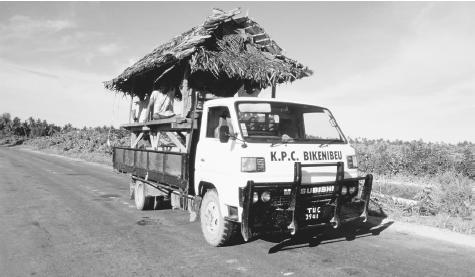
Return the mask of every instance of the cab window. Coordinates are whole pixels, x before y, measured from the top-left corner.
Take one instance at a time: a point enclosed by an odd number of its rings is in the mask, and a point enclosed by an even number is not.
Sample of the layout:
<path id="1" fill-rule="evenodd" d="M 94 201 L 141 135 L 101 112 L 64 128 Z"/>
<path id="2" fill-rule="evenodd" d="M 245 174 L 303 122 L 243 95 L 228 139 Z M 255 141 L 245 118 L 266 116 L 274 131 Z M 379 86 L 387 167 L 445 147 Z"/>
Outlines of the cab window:
<path id="1" fill-rule="evenodd" d="M 217 107 L 210 107 L 208 110 L 208 117 L 207 122 L 206 137 L 211 138 L 218 138 L 219 130 L 220 126 L 229 126 L 229 134 L 234 134 L 231 121 L 230 114 L 228 107 L 222 106 Z"/>

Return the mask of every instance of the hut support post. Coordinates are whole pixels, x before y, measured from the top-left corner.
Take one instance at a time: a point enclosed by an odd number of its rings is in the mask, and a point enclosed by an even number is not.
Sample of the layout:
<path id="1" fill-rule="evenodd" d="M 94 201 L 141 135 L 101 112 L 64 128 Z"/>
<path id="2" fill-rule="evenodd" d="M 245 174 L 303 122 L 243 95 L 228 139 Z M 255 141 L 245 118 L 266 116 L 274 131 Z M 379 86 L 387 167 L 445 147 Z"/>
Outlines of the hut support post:
<path id="1" fill-rule="evenodd" d="M 131 98 L 129 108 L 129 125 L 132 121 L 132 113 L 133 101 L 133 97 L 131 94 Z"/>
<path id="2" fill-rule="evenodd" d="M 275 84 L 273 85 L 272 86 L 272 93 L 271 98 L 276 98 L 276 88 Z"/>
<path id="3" fill-rule="evenodd" d="M 188 80 L 190 72 L 190 67 L 188 64 L 185 69 L 181 86 L 183 87 L 181 89 L 183 106 L 182 111 L 182 116 L 185 118 L 190 114 L 193 108 L 193 92 L 191 88 L 190 88 L 188 84 Z"/>

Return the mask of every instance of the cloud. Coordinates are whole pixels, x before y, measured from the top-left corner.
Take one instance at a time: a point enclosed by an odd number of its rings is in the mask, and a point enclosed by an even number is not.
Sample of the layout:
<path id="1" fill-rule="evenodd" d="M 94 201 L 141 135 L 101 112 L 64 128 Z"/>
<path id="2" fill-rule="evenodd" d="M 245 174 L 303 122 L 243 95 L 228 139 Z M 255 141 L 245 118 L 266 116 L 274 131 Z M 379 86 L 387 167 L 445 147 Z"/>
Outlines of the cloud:
<path id="1" fill-rule="evenodd" d="M 100 71 L 111 64 L 105 61 L 113 56 L 116 56 L 125 49 L 118 41 L 99 31 L 86 29 L 74 21 L 67 19 L 60 19 L 56 18 L 52 19 L 42 19 L 21 15 L 13 15 L 2 23 L 0 19 L 0 57 L 13 63 L 18 64 L 22 64 L 24 68 L 34 65 L 40 66 L 45 63 L 60 66 L 74 66 L 78 69 L 96 71 Z"/>
<path id="2" fill-rule="evenodd" d="M 34 70 L 29 69 L 20 67 L 17 67 L 20 69 L 24 71 L 25 72 L 40 76 L 45 77 L 56 79 L 59 79 L 59 76 L 54 74 L 52 74 L 45 72 Z"/>
<path id="3" fill-rule="evenodd" d="M 114 55 L 119 52 L 122 48 L 122 47 L 115 43 L 106 43 L 108 44 L 103 44 L 98 47 L 98 52 L 106 56 L 110 56 Z"/>
<path id="4" fill-rule="evenodd" d="M 48 19 L 44 20 L 40 19 L 34 19 L 30 17 L 22 15 L 15 15 L 10 18 L 6 23 L 0 25 L 0 37 L 2 37 L 2 40 L 9 39 L 28 39 L 38 35 L 45 35 L 59 32 L 65 30 L 74 28 L 77 26 L 74 22 L 67 20 L 52 20 Z"/>

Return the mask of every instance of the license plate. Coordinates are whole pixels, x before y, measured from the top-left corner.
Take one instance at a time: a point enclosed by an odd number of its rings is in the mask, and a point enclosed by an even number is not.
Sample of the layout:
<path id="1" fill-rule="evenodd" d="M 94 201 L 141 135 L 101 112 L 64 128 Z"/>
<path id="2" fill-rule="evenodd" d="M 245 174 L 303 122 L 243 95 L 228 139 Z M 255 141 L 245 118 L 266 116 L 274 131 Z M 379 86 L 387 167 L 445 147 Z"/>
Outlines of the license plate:
<path id="1" fill-rule="evenodd" d="M 304 218 L 302 218 L 306 221 L 325 220 L 331 215 L 331 208 L 325 205 L 323 206 L 314 206 L 308 207 L 304 209 Z"/>
<path id="2" fill-rule="evenodd" d="M 321 207 L 309 207 L 305 209 L 305 220 L 309 221 L 311 220 L 315 220 L 319 219 L 322 213 L 323 208 Z"/>

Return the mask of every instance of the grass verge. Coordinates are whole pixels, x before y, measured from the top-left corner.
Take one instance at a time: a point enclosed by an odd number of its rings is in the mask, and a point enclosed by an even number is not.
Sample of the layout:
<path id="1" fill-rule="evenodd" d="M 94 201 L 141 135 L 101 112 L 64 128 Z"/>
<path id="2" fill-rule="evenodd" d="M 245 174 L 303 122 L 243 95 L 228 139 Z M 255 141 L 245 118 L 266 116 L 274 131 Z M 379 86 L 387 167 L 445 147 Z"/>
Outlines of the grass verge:
<path id="1" fill-rule="evenodd" d="M 449 172 L 432 177 L 416 178 L 404 176 L 392 177 L 377 177 L 374 185 L 372 197 L 373 201 L 392 219 L 405 222 L 414 223 L 445 229 L 469 235 L 475 235 L 475 217 L 473 212 L 474 206 L 473 206 L 471 189 L 475 185 L 472 179 Z"/>

